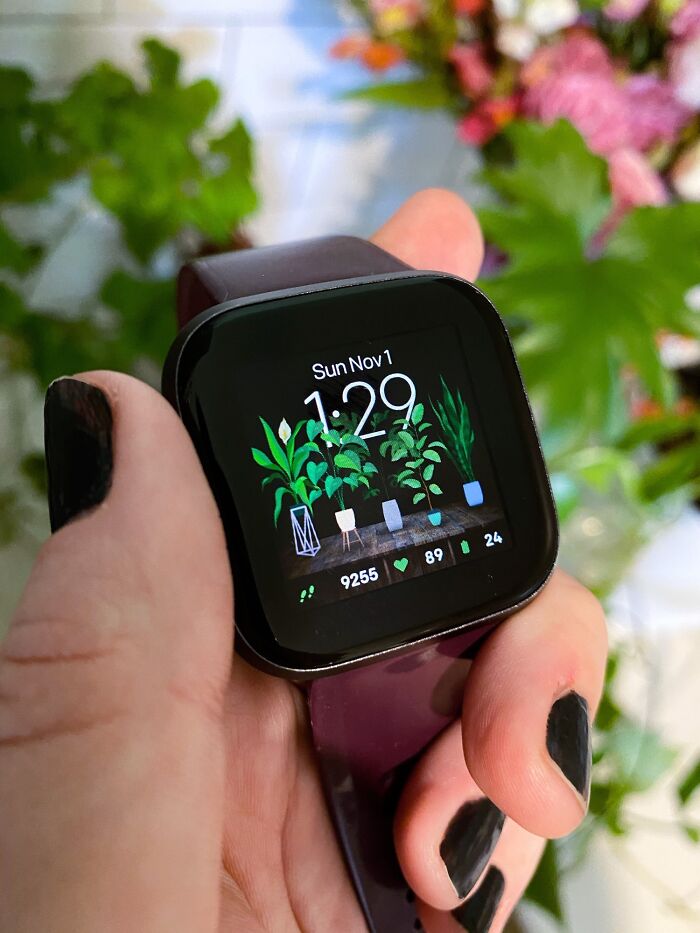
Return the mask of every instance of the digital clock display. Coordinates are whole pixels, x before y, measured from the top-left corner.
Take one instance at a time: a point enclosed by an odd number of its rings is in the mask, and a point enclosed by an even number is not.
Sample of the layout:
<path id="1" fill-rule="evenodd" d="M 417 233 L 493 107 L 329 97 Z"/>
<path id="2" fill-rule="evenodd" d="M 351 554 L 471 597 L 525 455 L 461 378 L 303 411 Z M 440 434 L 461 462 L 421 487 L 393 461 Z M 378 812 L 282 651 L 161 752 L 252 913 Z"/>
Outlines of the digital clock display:
<path id="1" fill-rule="evenodd" d="M 335 602 L 468 562 L 510 547 L 510 536 L 456 329 L 448 325 L 407 334 L 394 334 L 377 341 L 360 341 L 310 354 L 298 353 L 279 363 L 272 383 L 269 378 L 253 395 L 259 403 L 254 419 L 247 419 L 250 468 L 257 473 L 259 522 L 269 533 L 270 559 L 281 562 L 288 600 L 308 606 Z M 242 377 L 249 386 L 256 381 L 254 366 Z"/>

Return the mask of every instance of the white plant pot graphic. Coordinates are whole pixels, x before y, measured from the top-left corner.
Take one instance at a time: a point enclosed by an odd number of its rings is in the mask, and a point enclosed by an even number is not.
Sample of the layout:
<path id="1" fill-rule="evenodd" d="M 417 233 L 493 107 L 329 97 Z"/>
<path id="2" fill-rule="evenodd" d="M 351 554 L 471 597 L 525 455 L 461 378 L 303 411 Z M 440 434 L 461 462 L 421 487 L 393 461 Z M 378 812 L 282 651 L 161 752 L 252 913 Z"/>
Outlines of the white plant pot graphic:
<path id="1" fill-rule="evenodd" d="M 463 484 L 463 489 L 466 501 L 471 506 L 478 506 L 484 503 L 484 498 L 483 491 L 479 481 L 473 481 Z"/>
<path id="2" fill-rule="evenodd" d="M 403 528 L 403 521 L 400 509 L 396 498 L 382 502 L 382 508 L 384 519 L 388 529 L 392 533 L 397 532 Z"/>
<path id="3" fill-rule="evenodd" d="M 342 537 L 343 551 L 350 550 L 351 545 L 350 536 L 352 533 L 363 547 L 363 543 L 356 527 L 356 520 L 354 510 L 350 508 L 335 512 L 335 519 L 342 533 Z"/>
<path id="4" fill-rule="evenodd" d="M 304 505 L 297 505 L 290 508 L 290 514 L 296 555 L 301 556 L 312 557 L 316 555 L 320 549 L 320 543 L 308 507 Z"/>

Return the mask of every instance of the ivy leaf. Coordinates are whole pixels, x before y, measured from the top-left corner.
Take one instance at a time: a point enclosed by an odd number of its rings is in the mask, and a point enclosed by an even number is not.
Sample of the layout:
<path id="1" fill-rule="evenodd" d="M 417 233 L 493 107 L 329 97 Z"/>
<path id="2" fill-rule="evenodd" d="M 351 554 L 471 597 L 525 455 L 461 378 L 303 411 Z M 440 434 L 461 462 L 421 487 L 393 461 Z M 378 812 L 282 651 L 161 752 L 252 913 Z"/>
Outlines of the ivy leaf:
<path id="1" fill-rule="evenodd" d="M 182 57 L 173 49 L 166 46 L 153 37 L 142 41 L 142 48 L 144 52 L 146 67 L 153 85 L 161 85 L 174 86 L 177 82 Z"/>
<path id="2" fill-rule="evenodd" d="M 325 490 L 326 496 L 330 499 L 342 487 L 342 481 L 339 477 L 328 475 L 325 481 Z"/>
<path id="3" fill-rule="evenodd" d="M 605 161 L 590 153 L 578 133 L 566 122 L 547 127 L 526 123 L 515 124 L 510 135 L 515 155 L 512 167 L 489 170 L 485 175 L 503 199 L 503 206 L 481 212 L 486 236 L 510 256 L 506 269 L 484 286 L 497 305 L 521 324 L 517 347 L 526 382 L 551 426 L 569 437 L 591 432 L 610 438 L 616 436 L 628 419 L 621 375 L 623 368 L 634 368 L 651 396 L 666 406 L 673 398 L 673 381 L 661 362 L 655 336 L 662 329 L 694 335 L 700 328 L 683 300 L 688 289 L 700 279 L 700 204 L 681 204 L 632 210 L 602 246 L 592 239 L 610 210 L 610 194 Z M 572 366 L 569 348 L 576 348 L 577 366 Z"/>
<path id="4" fill-rule="evenodd" d="M 677 795 L 680 803 L 683 807 L 687 804 L 700 786 L 700 758 L 698 758 L 694 765 L 690 768 L 681 782 L 677 789 Z"/>
<path id="5" fill-rule="evenodd" d="M 550 840 L 546 844 L 543 854 L 536 871 L 529 884 L 524 895 L 525 899 L 537 905 L 557 921 L 563 924 L 564 918 L 560 894 L 560 872 L 558 864 L 556 846 L 554 842 Z"/>

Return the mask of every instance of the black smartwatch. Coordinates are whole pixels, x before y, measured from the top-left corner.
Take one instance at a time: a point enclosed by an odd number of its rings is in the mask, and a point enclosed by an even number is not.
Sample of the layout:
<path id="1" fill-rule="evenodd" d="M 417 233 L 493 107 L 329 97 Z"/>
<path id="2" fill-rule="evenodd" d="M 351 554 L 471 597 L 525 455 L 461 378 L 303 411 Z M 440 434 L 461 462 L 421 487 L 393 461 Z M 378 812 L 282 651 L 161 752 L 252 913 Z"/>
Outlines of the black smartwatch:
<path id="1" fill-rule="evenodd" d="M 164 364 L 163 389 L 189 431 L 218 504 L 226 535 L 236 595 L 236 650 L 267 673 L 297 681 L 308 693 L 313 734 L 332 816 L 370 930 L 385 933 L 417 928 L 412 896 L 401 876 L 392 846 L 392 805 L 411 762 L 458 714 L 470 655 L 496 623 L 531 600 L 548 579 L 558 551 L 556 515 L 533 419 L 505 326 L 489 300 L 472 284 L 448 274 L 412 269 L 366 240 L 340 236 L 205 258 L 185 266 L 179 278 L 178 313 L 182 328 Z"/>

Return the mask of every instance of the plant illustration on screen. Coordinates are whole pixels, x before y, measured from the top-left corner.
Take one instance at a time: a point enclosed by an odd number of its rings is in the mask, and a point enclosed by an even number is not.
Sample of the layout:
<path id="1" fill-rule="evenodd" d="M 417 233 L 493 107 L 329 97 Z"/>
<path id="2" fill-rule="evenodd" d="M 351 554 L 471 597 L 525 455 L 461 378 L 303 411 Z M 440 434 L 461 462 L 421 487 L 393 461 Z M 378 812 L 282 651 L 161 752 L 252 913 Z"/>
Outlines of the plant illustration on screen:
<path id="1" fill-rule="evenodd" d="M 371 477 L 378 473 L 378 468 L 370 461 L 370 452 L 366 441 L 351 431 L 342 433 L 336 426 L 326 431 L 322 422 L 309 421 L 308 426 L 308 434 L 310 441 L 319 438 L 320 450 L 325 452 L 326 468 L 319 477 L 324 475 L 322 488 L 329 500 L 334 500 L 338 507 L 335 513 L 336 521 L 342 533 L 343 549 L 350 549 L 353 540 L 362 544 L 362 540 L 357 529 L 354 509 L 346 504 L 346 495 L 362 488 L 368 491 L 371 487 Z"/>
<path id="2" fill-rule="evenodd" d="M 265 418 L 260 418 L 268 446 L 269 454 L 258 448 L 251 448 L 253 460 L 269 474 L 262 479 L 262 488 L 274 487 L 274 500 L 273 521 L 277 527 L 285 496 L 290 497 L 293 503 L 289 511 L 296 553 L 300 556 L 315 556 L 321 546 L 312 519 L 313 504 L 323 494 L 317 482 L 327 467 L 321 458 L 318 445 L 310 434 L 307 420 L 299 421 L 292 429 L 284 417 L 278 426 L 277 437 Z M 299 435 L 305 428 L 304 441 L 298 444 Z M 313 453 L 320 456 L 312 459 Z"/>
<path id="3" fill-rule="evenodd" d="M 439 424 L 448 456 L 457 470 L 463 485 L 464 495 L 469 505 L 474 506 L 483 504 L 483 491 L 480 483 L 475 476 L 472 459 L 475 435 L 468 407 L 459 391 L 454 395 L 441 376 L 442 398 L 431 405 Z"/>
<path id="4" fill-rule="evenodd" d="M 441 451 L 445 449 L 444 442 L 437 440 L 431 440 L 428 432 L 432 426 L 431 422 L 424 421 L 425 407 L 423 403 L 417 403 L 411 412 L 410 420 L 398 419 L 394 421 L 388 437 L 380 446 L 380 451 L 384 457 L 389 456 L 392 462 L 400 463 L 403 468 L 395 475 L 394 480 L 398 487 L 413 491 L 412 501 L 415 506 L 424 501 L 428 507 L 429 521 L 434 525 L 439 525 L 442 520 L 441 512 L 433 506 L 433 498 L 442 495 L 443 491 L 436 481 L 435 471 L 442 463 Z"/>

